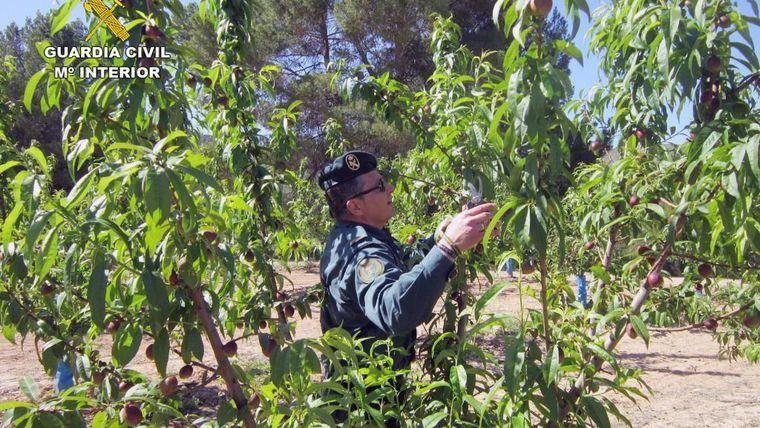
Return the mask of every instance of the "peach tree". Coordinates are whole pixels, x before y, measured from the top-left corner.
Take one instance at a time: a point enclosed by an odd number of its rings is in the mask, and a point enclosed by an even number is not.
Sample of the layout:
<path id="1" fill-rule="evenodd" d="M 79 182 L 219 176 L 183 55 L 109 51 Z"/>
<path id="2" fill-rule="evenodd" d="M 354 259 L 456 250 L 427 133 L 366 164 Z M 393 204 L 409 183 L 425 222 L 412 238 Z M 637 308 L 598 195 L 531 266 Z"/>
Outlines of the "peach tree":
<path id="1" fill-rule="evenodd" d="M 758 18 L 742 15 L 727 2 L 620 2 L 599 11 L 592 26 L 592 49 L 602 57 L 602 70 L 609 81 L 593 89 L 585 100 L 569 100 L 570 77 L 553 65 L 554 58 L 540 31 L 547 2 L 498 2 L 494 12 L 511 41 L 502 52 L 475 57 L 459 45 L 456 27 L 439 20 L 431 42 L 437 67 L 426 91 L 414 92 L 388 75 L 367 78 L 345 75 L 339 87 L 347 99 L 367 99 L 380 115 L 417 135 L 418 148 L 396 161 L 397 205 L 402 211 L 398 229 L 403 235 L 437 222 L 440 208 L 451 212 L 467 200 L 466 190 L 474 184 L 502 206 L 494 222 L 503 221 L 506 245 L 490 248 L 490 242 L 458 262 L 459 274 L 452 282 L 441 332 L 434 332 L 424 352 L 423 379 L 443 382 L 434 397 L 443 414 L 456 420 L 546 423 L 593 420 L 598 425 L 609 425 L 608 412 L 626 421 L 599 386 L 630 396 L 643 394 L 628 382 L 641 374 L 622 366 L 612 353 L 625 334 L 649 340 L 647 324 L 713 330 L 723 352 L 757 361 L 758 324 L 757 227 L 758 158 L 757 63 L 748 29 Z M 486 329 L 477 313 L 491 296 L 490 291 L 470 310 L 465 284 L 500 252 L 520 259 L 525 274 L 537 270 L 538 288 L 520 288 L 540 302 L 540 309 L 521 314 L 519 332 L 506 337 L 506 354 L 503 361 L 483 351 L 468 333 Z M 613 146 L 621 159 L 600 161 L 571 172 L 568 140 L 586 140 L 592 152 Z M 577 302 L 566 276 L 588 268 L 593 273 L 591 306 L 586 309 Z M 694 110 L 689 139 L 680 145 L 667 144 L 685 130 L 668 129 L 668 118 L 691 104 Z M 553 41 L 553 49 L 581 60 L 581 51 L 565 41 Z M 584 2 L 566 2 L 566 10 L 575 17 L 587 8 Z M 665 280 L 678 269 L 685 279 L 680 283 Z M 563 180 L 573 183 L 566 195 L 560 194 Z M 489 318 L 489 327 L 508 325 L 497 318 Z M 601 373 L 603 364 L 612 365 L 612 376 Z M 503 363 L 503 372 L 484 369 Z M 507 398 L 492 400 L 499 388 Z"/>

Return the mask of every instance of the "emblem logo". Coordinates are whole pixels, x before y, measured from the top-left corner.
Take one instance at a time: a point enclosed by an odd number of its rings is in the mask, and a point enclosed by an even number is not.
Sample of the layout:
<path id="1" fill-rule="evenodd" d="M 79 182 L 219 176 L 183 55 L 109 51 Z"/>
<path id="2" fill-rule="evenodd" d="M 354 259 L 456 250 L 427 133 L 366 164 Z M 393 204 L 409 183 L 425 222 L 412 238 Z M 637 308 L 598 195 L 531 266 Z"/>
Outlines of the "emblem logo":
<path id="1" fill-rule="evenodd" d="M 100 19 L 100 21 L 88 35 L 85 40 L 86 41 L 93 37 L 94 33 L 99 29 L 101 25 L 105 24 L 113 33 L 117 37 L 124 42 L 129 38 L 129 34 L 123 24 L 113 15 L 113 11 L 119 6 L 124 7 L 120 0 L 114 0 L 113 7 L 109 8 L 104 4 L 103 0 L 85 0 L 84 7 L 86 11 L 91 13 L 94 11 Z"/>
<path id="2" fill-rule="evenodd" d="M 360 163 L 357 157 L 353 154 L 349 154 L 346 158 L 346 163 L 349 169 L 353 171 L 357 171 L 360 167 Z"/>
<path id="3" fill-rule="evenodd" d="M 384 267 L 382 262 L 377 258 L 373 258 L 369 257 L 371 258 L 366 258 L 359 263 L 357 269 L 357 275 L 362 282 L 367 284 L 372 282 L 376 278 L 384 273 Z"/>

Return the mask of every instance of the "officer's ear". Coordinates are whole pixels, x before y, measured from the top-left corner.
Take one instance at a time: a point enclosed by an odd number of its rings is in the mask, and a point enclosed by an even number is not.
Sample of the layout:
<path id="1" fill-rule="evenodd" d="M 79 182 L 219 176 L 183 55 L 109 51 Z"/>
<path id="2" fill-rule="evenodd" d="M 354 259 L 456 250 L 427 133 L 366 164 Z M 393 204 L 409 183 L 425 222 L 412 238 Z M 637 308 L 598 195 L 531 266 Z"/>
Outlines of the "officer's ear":
<path id="1" fill-rule="evenodd" d="M 349 214 L 354 215 L 360 214 L 362 212 L 362 208 L 360 204 L 355 200 L 357 199 L 351 199 L 346 202 L 346 208 Z"/>

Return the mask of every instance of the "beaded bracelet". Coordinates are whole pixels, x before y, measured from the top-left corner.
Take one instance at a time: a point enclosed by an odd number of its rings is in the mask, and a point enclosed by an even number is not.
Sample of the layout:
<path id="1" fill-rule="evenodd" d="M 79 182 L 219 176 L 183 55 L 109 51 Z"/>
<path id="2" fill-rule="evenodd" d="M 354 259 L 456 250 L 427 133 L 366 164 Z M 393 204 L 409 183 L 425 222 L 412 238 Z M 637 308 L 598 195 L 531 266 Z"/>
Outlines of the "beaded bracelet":
<path id="1" fill-rule="evenodd" d="M 462 252 L 453 242 L 445 233 L 442 237 L 446 243 L 448 243 L 456 254 L 457 257 L 461 256 Z"/>
<path id="2" fill-rule="evenodd" d="M 452 249 L 447 246 L 440 243 L 437 246 L 442 254 L 448 259 L 453 262 L 456 260 L 457 256 L 453 249 Z"/>

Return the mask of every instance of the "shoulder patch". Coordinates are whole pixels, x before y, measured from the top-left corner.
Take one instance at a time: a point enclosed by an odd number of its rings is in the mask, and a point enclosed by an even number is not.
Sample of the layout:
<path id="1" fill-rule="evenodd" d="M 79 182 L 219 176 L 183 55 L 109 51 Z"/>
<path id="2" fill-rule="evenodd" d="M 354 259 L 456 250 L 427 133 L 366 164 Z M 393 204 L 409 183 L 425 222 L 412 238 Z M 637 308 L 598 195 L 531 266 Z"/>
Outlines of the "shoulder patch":
<path id="1" fill-rule="evenodd" d="M 364 283 L 370 283 L 376 278 L 384 273 L 384 266 L 382 262 L 379 258 L 368 257 L 364 259 L 358 264 L 357 269 L 357 275 L 360 280 Z"/>

